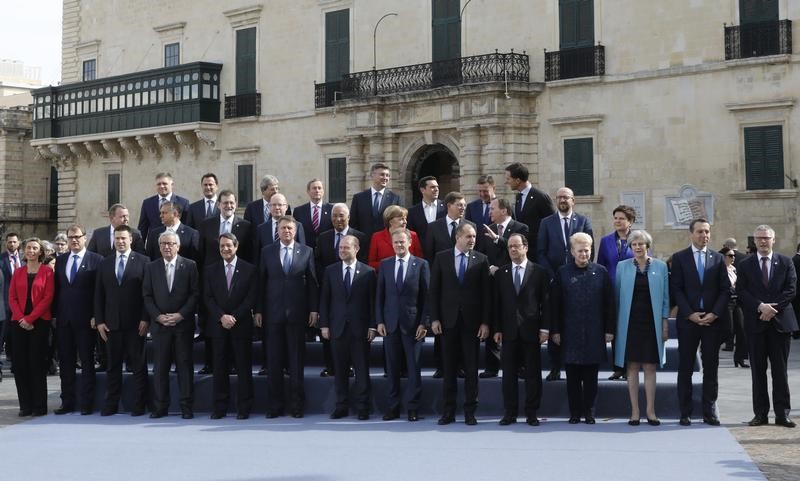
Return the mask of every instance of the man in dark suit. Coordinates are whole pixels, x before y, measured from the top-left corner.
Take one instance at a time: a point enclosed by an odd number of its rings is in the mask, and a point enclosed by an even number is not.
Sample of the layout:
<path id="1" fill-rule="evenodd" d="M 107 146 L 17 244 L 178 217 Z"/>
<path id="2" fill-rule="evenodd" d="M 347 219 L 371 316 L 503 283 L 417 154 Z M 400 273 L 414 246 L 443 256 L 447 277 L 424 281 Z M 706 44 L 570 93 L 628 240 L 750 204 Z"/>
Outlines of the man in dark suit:
<path id="1" fill-rule="evenodd" d="M 400 392 L 401 362 L 405 360 L 408 376 L 408 382 L 405 390 L 404 403 L 407 410 L 407 419 L 413 422 L 419 419 L 418 412 L 422 390 L 419 359 L 423 342 L 427 332 L 427 311 L 426 306 L 430 276 L 429 266 L 426 260 L 411 255 L 409 250 L 412 240 L 409 232 L 405 229 L 391 232 L 395 256 L 382 260 L 379 271 L 376 292 L 376 320 L 378 332 L 382 337 L 386 356 L 386 367 L 389 387 L 388 406 L 383 418 L 386 422 L 398 418 L 400 409 Z"/>
<path id="2" fill-rule="evenodd" d="M 529 243 L 528 258 L 534 261 L 537 251 L 538 231 L 541 220 L 555 212 L 552 200 L 546 193 L 533 187 L 529 180 L 529 173 L 527 167 L 520 163 L 515 163 L 505 167 L 505 182 L 512 190 L 517 191 L 514 210 L 514 219 L 528 225 L 529 229 L 528 239 Z"/>
<path id="3" fill-rule="evenodd" d="M 283 194 L 278 193 L 273 195 L 269 202 L 270 213 L 270 217 L 255 229 L 253 252 L 256 265 L 259 263 L 259 257 L 264 247 L 278 241 L 279 235 L 279 228 L 276 220 L 285 215 L 290 215 L 285 212 L 288 206 L 286 198 Z M 307 246 L 305 230 L 302 224 L 298 222 L 294 240 Z"/>
<path id="4" fill-rule="evenodd" d="M 443 395 L 444 400 L 443 413 L 437 424 L 444 425 L 455 422 L 455 408 L 457 389 L 456 376 L 458 353 L 462 356 L 465 374 L 464 385 L 464 416 L 466 425 L 476 425 L 475 411 L 477 406 L 478 386 L 478 368 L 477 363 L 478 343 L 489 335 L 488 321 L 490 314 L 491 289 L 488 258 L 475 250 L 476 232 L 473 224 L 464 222 L 456 230 L 455 248 L 442 251 L 437 254 L 432 267 L 429 298 L 431 325 L 434 335 L 442 335 L 442 353 L 444 370 Z"/>
<path id="5" fill-rule="evenodd" d="M 314 178 L 307 183 L 307 193 L 309 198 L 308 202 L 297 207 L 294 211 L 294 217 L 303 227 L 305 235 L 305 244 L 312 248 L 316 248 L 316 242 L 318 235 L 332 228 L 331 219 L 331 210 L 333 205 L 323 201 L 324 191 L 324 187 L 321 180 Z"/>
<path id="6" fill-rule="evenodd" d="M 201 179 L 201 185 L 203 193 L 203 198 L 193 203 L 189 206 L 186 218 L 186 224 L 194 229 L 198 229 L 203 220 L 219 215 L 218 199 L 217 194 L 219 188 L 217 177 L 214 173 L 209 172 L 203 175 Z"/>
<path id="7" fill-rule="evenodd" d="M 24 260 L 22 255 L 19 251 L 20 238 L 18 234 L 14 232 L 7 232 L 5 238 L 5 249 L 0 256 L 0 269 L 4 278 L 4 286 L 2 294 L 4 301 L 4 318 L 7 320 L 0 322 L 0 349 L 5 348 L 7 353 L 11 353 L 10 344 L 11 336 L 6 334 L 11 331 L 10 324 L 6 324 L 6 321 L 11 321 L 11 314 L 8 301 L 9 289 L 11 278 L 15 269 L 21 266 Z M 2 363 L 0 363 L 0 379 L 2 379 Z"/>
<path id="8" fill-rule="evenodd" d="M 95 229 L 87 246 L 87 250 L 97 253 L 103 257 L 106 257 L 115 252 L 115 229 L 121 225 L 129 225 L 129 211 L 123 204 L 114 204 L 108 210 L 110 225 L 108 226 Z M 137 229 L 131 227 L 132 241 L 131 250 L 145 255 L 145 244 L 141 234 Z"/>
<path id="9" fill-rule="evenodd" d="M 477 230 L 475 224 L 463 218 L 466 206 L 466 202 L 464 196 L 459 192 L 450 192 L 445 197 L 444 201 L 446 209 L 446 215 L 429 224 L 423 247 L 424 254 L 429 263 L 433 262 L 436 255 L 440 251 L 452 248 L 455 243 L 455 229 L 463 222 L 469 223 Z"/>
<path id="10" fill-rule="evenodd" d="M 370 168 L 371 184 L 369 189 L 356 193 L 353 197 L 350 210 L 352 227 L 366 234 L 367 242 L 360 247 L 364 252 L 369 252 L 369 241 L 374 233 L 384 229 L 383 212 L 390 205 L 402 205 L 400 197 L 387 188 L 390 178 L 390 171 L 388 166 L 382 163 L 376 163 Z"/>
<path id="11" fill-rule="evenodd" d="M 325 268 L 339 261 L 339 243 L 344 236 L 351 235 L 357 238 L 360 246 L 365 244 L 366 238 L 365 234 L 349 226 L 349 207 L 343 203 L 336 203 L 331 210 L 332 228 L 320 234 L 314 253 L 318 279 L 322 279 Z M 323 347 L 324 367 L 320 373 L 321 378 L 334 375 L 333 355 L 331 351 L 330 340 L 321 337 L 321 332 L 317 332 Z M 367 251 L 359 249 L 357 259 L 362 263 L 367 263 Z"/>
<path id="12" fill-rule="evenodd" d="M 795 295 L 797 278 L 791 259 L 773 251 L 775 236 L 774 230 L 766 225 L 760 225 L 754 231 L 757 252 L 742 261 L 738 269 L 736 289 L 742 307 L 747 336 L 751 368 L 754 418 L 749 422 L 750 427 L 768 424 L 769 401 L 766 372 L 768 360 L 771 369 L 773 402 L 775 414 L 775 424 L 792 428 L 797 425 L 789 418 L 790 404 L 787 365 L 792 332 L 798 330 L 798 323 L 791 302 Z"/>
<path id="13" fill-rule="evenodd" d="M 101 416 L 109 416 L 117 413 L 122 390 L 122 370 L 123 358 L 132 374 L 134 400 L 131 410 L 131 416 L 141 416 L 145 413 L 147 390 L 147 367 L 144 350 L 145 340 L 149 326 L 148 319 L 143 307 L 144 303 L 142 292 L 145 268 L 150 259 L 139 253 L 132 251 L 132 228 L 124 224 L 117 227 L 115 231 L 115 242 L 116 254 L 106 257 L 98 266 L 94 300 L 95 321 L 98 333 L 105 343 L 107 350 L 108 365 L 106 377 L 107 387 L 104 405 L 101 410 Z"/>
<path id="14" fill-rule="evenodd" d="M 260 182 L 260 190 L 262 198 L 251 202 L 245 207 L 244 219 L 250 222 L 256 228 L 268 220 L 272 217 L 269 204 L 272 196 L 280 192 L 279 181 L 277 177 L 268 174 L 263 177 Z M 285 211 L 285 215 L 291 215 L 292 211 L 291 207 L 287 204 Z"/>
<path id="15" fill-rule="evenodd" d="M 161 233 L 167 230 L 176 233 L 181 239 L 179 255 L 189 259 L 196 260 L 199 243 L 199 236 L 198 231 L 181 222 L 180 219 L 181 215 L 179 206 L 171 202 L 164 202 L 160 208 L 160 218 L 162 222 L 161 226 L 151 228 L 148 237 L 146 244 L 146 254 L 151 260 L 155 260 L 161 257 L 160 251 L 157 240 Z"/>
<path id="16" fill-rule="evenodd" d="M 195 328 L 193 321 L 200 293 L 199 275 L 194 261 L 179 256 L 180 238 L 173 232 L 163 232 L 158 240 L 162 258 L 151 262 L 146 266 L 143 288 L 144 306 L 152 322 L 151 329 L 154 351 L 154 394 L 152 418 L 160 418 L 167 415 L 170 402 L 169 389 L 169 373 L 174 352 L 180 395 L 180 406 L 183 419 L 193 419 L 193 384 L 192 341 Z"/>
<path id="17" fill-rule="evenodd" d="M 560 266 L 574 262 L 569 243 L 569 238 L 573 233 L 582 232 L 588 234 L 593 240 L 593 232 L 590 218 L 574 212 L 574 192 L 565 186 L 557 190 L 557 212 L 541 220 L 538 231 L 538 239 L 536 243 L 536 262 L 547 270 L 551 279 L 552 279 Z M 551 365 L 551 369 L 545 380 L 552 381 L 561 379 L 561 348 L 549 339 L 548 344 L 548 354 Z M 590 256 L 590 262 L 594 257 L 594 242 Z"/>
<path id="18" fill-rule="evenodd" d="M 55 410 L 55 414 L 72 413 L 79 404 L 81 415 L 87 415 L 93 412 L 95 378 L 94 357 L 95 335 L 94 328 L 94 305 L 93 301 L 97 268 L 103 259 L 100 255 L 86 250 L 86 238 L 83 226 L 73 225 L 67 229 L 69 252 L 58 256 L 56 260 L 54 314 L 57 321 L 57 333 L 59 368 L 61 384 L 61 406 Z M 81 362 L 81 393 L 76 393 L 76 361 L 79 357 Z"/>
<path id="19" fill-rule="evenodd" d="M 479 233 L 485 225 L 491 225 L 490 207 L 491 201 L 496 198 L 495 189 L 495 181 L 491 175 L 481 175 L 477 181 L 477 186 L 478 198 L 468 203 L 466 207 L 465 218 L 478 226 Z"/>
<path id="20" fill-rule="evenodd" d="M 680 424 L 686 426 L 691 425 L 692 403 L 692 377 L 697 350 L 700 345 L 703 368 L 703 392 L 702 396 L 703 422 L 714 426 L 719 425 L 716 407 L 718 384 L 719 347 L 724 325 L 722 319 L 727 312 L 730 290 L 730 285 L 724 260 L 720 254 L 708 248 L 710 241 L 710 225 L 706 219 L 698 218 L 689 223 L 691 246 L 673 254 L 670 281 L 670 290 L 678 309 L 676 317 L 679 346 L 678 394 L 681 413 Z"/>
<path id="21" fill-rule="evenodd" d="M 349 367 L 353 365 L 355 377 L 353 399 L 359 421 L 369 419 L 370 384 L 369 369 L 369 353 L 370 345 L 376 334 L 375 312 L 374 308 L 376 281 L 375 270 L 367 264 L 357 261 L 356 255 L 359 248 L 359 240 L 353 236 L 345 236 L 339 243 L 340 262 L 330 265 L 325 270 L 320 297 L 319 321 L 322 337 L 330 339 L 334 358 L 336 402 L 336 407 L 330 417 L 334 419 L 345 417 L 349 414 Z"/>
<path id="22" fill-rule="evenodd" d="M 159 206 L 165 202 L 170 201 L 178 205 L 183 215 L 181 220 L 185 222 L 189 204 L 188 200 L 173 193 L 173 179 L 171 174 L 162 172 L 156 175 L 155 179 L 156 183 L 156 195 L 143 199 L 138 227 L 143 239 L 148 239 L 148 234 L 150 229 L 161 225 Z"/>
<path id="23" fill-rule="evenodd" d="M 295 241 L 297 223 L 291 215 L 278 218 L 279 242 L 265 246 L 261 255 L 259 268 L 261 301 L 256 308 L 256 325 L 263 328 L 267 345 L 269 386 L 268 387 L 267 418 L 274 418 L 283 415 L 285 406 L 283 372 L 288 357 L 290 384 L 290 394 L 289 407 L 291 415 L 296 418 L 304 417 L 304 407 L 305 327 L 317 325 L 319 298 L 319 289 L 316 278 L 312 248 Z"/>
<path id="24" fill-rule="evenodd" d="M 422 195 L 422 202 L 413 206 L 408 211 L 408 228 L 416 233 L 420 242 L 424 246 L 428 225 L 430 223 L 445 216 L 446 210 L 444 203 L 438 199 L 439 191 L 439 186 L 437 180 L 434 176 L 425 176 L 419 180 L 418 187 Z"/>
<path id="25" fill-rule="evenodd" d="M 258 280 L 255 266 L 237 257 L 239 242 L 235 235 L 230 233 L 222 233 L 219 238 L 221 262 L 216 262 L 206 267 L 204 275 L 204 297 L 208 314 L 208 330 L 214 344 L 213 381 L 214 403 L 211 419 L 219 419 L 225 416 L 228 408 L 230 393 L 229 373 L 227 367 L 230 363 L 226 355 L 226 343 L 231 343 L 238 378 L 237 383 L 237 419 L 248 419 L 254 399 L 252 370 L 252 352 L 253 312 L 257 299 Z"/>
<path id="26" fill-rule="evenodd" d="M 510 263 L 500 268 L 494 275 L 495 294 L 493 327 L 495 343 L 502 345 L 502 354 L 504 414 L 499 425 L 516 424 L 518 412 L 518 373 L 521 366 L 525 366 L 525 403 L 526 423 L 532 426 L 540 425 L 536 414 L 540 405 L 542 388 L 540 346 L 549 338 L 549 293 L 550 277 L 545 269 L 527 259 L 527 239 L 522 233 L 514 233 L 507 241 Z"/>

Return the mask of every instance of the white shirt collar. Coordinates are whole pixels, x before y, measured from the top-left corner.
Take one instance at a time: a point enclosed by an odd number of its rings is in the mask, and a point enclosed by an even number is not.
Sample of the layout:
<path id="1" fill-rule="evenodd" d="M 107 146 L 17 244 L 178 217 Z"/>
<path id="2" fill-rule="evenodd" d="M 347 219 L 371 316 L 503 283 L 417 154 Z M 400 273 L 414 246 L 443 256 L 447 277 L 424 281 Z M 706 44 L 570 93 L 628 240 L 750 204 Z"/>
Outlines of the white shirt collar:
<path id="1" fill-rule="evenodd" d="M 116 253 L 116 258 L 118 262 L 121 255 L 122 256 L 124 255 L 126 259 L 130 259 L 131 249 L 128 249 L 126 252 L 122 253 L 118 252 L 120 251 L 115 251 Z"/>
<path id="2" fill-rule="evenodd" d="M 395 257 L 396 263 L 397 261 L 398 260 L 403 260 L 406 265 L 409 262 L 411 255 L 409 250 L 404 257 L 400 257 L 396 255 Z"/>
<path id="3" fill-rule="evenodd" d="M 163 263 L 164 261 L 165 268 L 170 265 L 174 266 L 176 265 L 177 257 L 177 256 L 170 261 L 168 261 L 164 258 L 162 258 Z"/>
<path id="4" fill-rule="evenodd" d="M 223 216 L 222 211 L 220 211 L 220 225 L 222 225 L 222 223 L 227 221 L 231 223 L 231 226 L 235 215 L 231 215 L 231 217 L 227 219 Z"/>
<path id="5" fill-rule="evenodd" d="M 281 250 L 284 250 L 285 247 L 288 247 L 290 251 L 291 249 L 293 252 L 294 248 L 294 244 L 295 244 L 294 240 L 287 246 L 285 245 L 279 240 Z"/>
<path id="6" fill-rule="evenodd" d="M 467 257 L 469 257 L 469 251 L 464 252 L 460 251 L 457 247 L 454 247 L 454 253 L 455 257 L 457 257 L 461 254 L 463 253 Z"/>
<path id="7" fill-rule="evenodd" d="M 85 256 L 86 250 L 85 246 L 82 250 L 76 253 L 74 253 L 71 251 L 69 251 L 69 257 L 72 258 L 76 255 L 81 259 Z"/>
<path id="8" fill-rule="evenodd" d="M 228 264 L 232 265 L 234 270 L 235 270 L 238 258 L 238 256 L 234 256 L 234 257 L 230 263 L 223 261 L 223 264 L 224 262 L 226 270 Z"/>
<path id="9" fill-rule="evenodd" d="M 446 218 L 446 222 L 449 228 L 449 226 L 453 223 L 451 222 L 456 222 L 457 225 L 460 224 L 460 217 L 456 219 L 453 219 L 448 216 L 450 215 L 447 215 Z"/>

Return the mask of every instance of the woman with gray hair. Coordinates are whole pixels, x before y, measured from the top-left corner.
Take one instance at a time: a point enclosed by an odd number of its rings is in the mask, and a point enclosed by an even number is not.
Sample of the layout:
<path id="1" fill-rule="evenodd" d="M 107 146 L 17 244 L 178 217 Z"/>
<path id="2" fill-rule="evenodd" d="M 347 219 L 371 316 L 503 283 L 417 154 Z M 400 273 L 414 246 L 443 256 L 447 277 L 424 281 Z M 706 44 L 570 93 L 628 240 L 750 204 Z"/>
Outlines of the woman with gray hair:
<path id="1" fill-rule="evenodd" d="M 628 243 L 632 250 L 634 257 L 620 262 L 617 266 L 615 289 L 618 309 L 615 360 L 616 366 L 627 365 L 627 379 L 631 408 L 631 414 L 628 424 L 632 426 L 640 425 L 639 396 L 639 370 L 644 369 L 647 423 L 652 426 L 660 425 L 654 407 L 656 387 L 656 364 L 664 365 L 665 358 L 664 342 L 668 339 L 669 295 L 669 282 L 667 265 L 663 261 L 649 257 L 648 252 L 652 244 L 652 237 L 645 230 L 635 230 L 628 235 Z"/>

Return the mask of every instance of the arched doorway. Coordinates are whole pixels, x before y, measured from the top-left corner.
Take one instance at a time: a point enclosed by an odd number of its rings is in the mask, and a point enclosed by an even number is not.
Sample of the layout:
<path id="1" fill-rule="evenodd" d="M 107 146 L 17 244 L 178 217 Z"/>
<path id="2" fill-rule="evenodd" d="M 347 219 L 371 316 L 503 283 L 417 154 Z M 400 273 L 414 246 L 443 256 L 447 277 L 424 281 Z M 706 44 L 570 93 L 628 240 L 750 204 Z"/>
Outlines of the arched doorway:
<path id="1" fill-rule="evenodd" d="M 440 198 L 443 198 L 449 192 L 460 189 L 460 174 L 458 161 L 453 153 L 442 144 L 425 145 L 418 151 L 412 164 L 410 184 L 412 192 L 412 205 L 419 203 L 422 199 L 418 187 L 419 179 L 426 176 L 436 176 L 440 189 Z"/>

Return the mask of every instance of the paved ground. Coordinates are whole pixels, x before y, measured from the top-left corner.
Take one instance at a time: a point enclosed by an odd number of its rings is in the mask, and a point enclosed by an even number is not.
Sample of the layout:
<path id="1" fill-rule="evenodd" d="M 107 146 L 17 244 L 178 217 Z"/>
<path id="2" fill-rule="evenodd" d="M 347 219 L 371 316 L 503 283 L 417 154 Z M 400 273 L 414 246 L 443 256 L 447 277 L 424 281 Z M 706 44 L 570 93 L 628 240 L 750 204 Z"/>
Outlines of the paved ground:
<path id="1" fill-rule="evenodd" d="M 800 428 L 788 429 L 772 425 L 756 428 L 746 427 L 746 422 L 752 418 L 750 379 L 749 369 L 734 368 L 731 353 L 721 352 L 719 379 L 720 388 L 719 401 L 720 418 L 723 424 L 746 450 L 750 456 L 770 481 L 779 481 L 800 480 Z M 17 416 L 18 408 L 14 383 L 8 372 L 4 371 L 6 376 L 0 384 L 0 428 L 25 421 Z M 800 393 L 800 341 L 793 341 L 789 369 L 790 389 L 796 400 Z M 57 376 L 48 377 L 49 405 L 51 411 L 59 405 L 59 384 Z M 800 414 L 796 414 L 794 419 L 800 422 Z"/>

